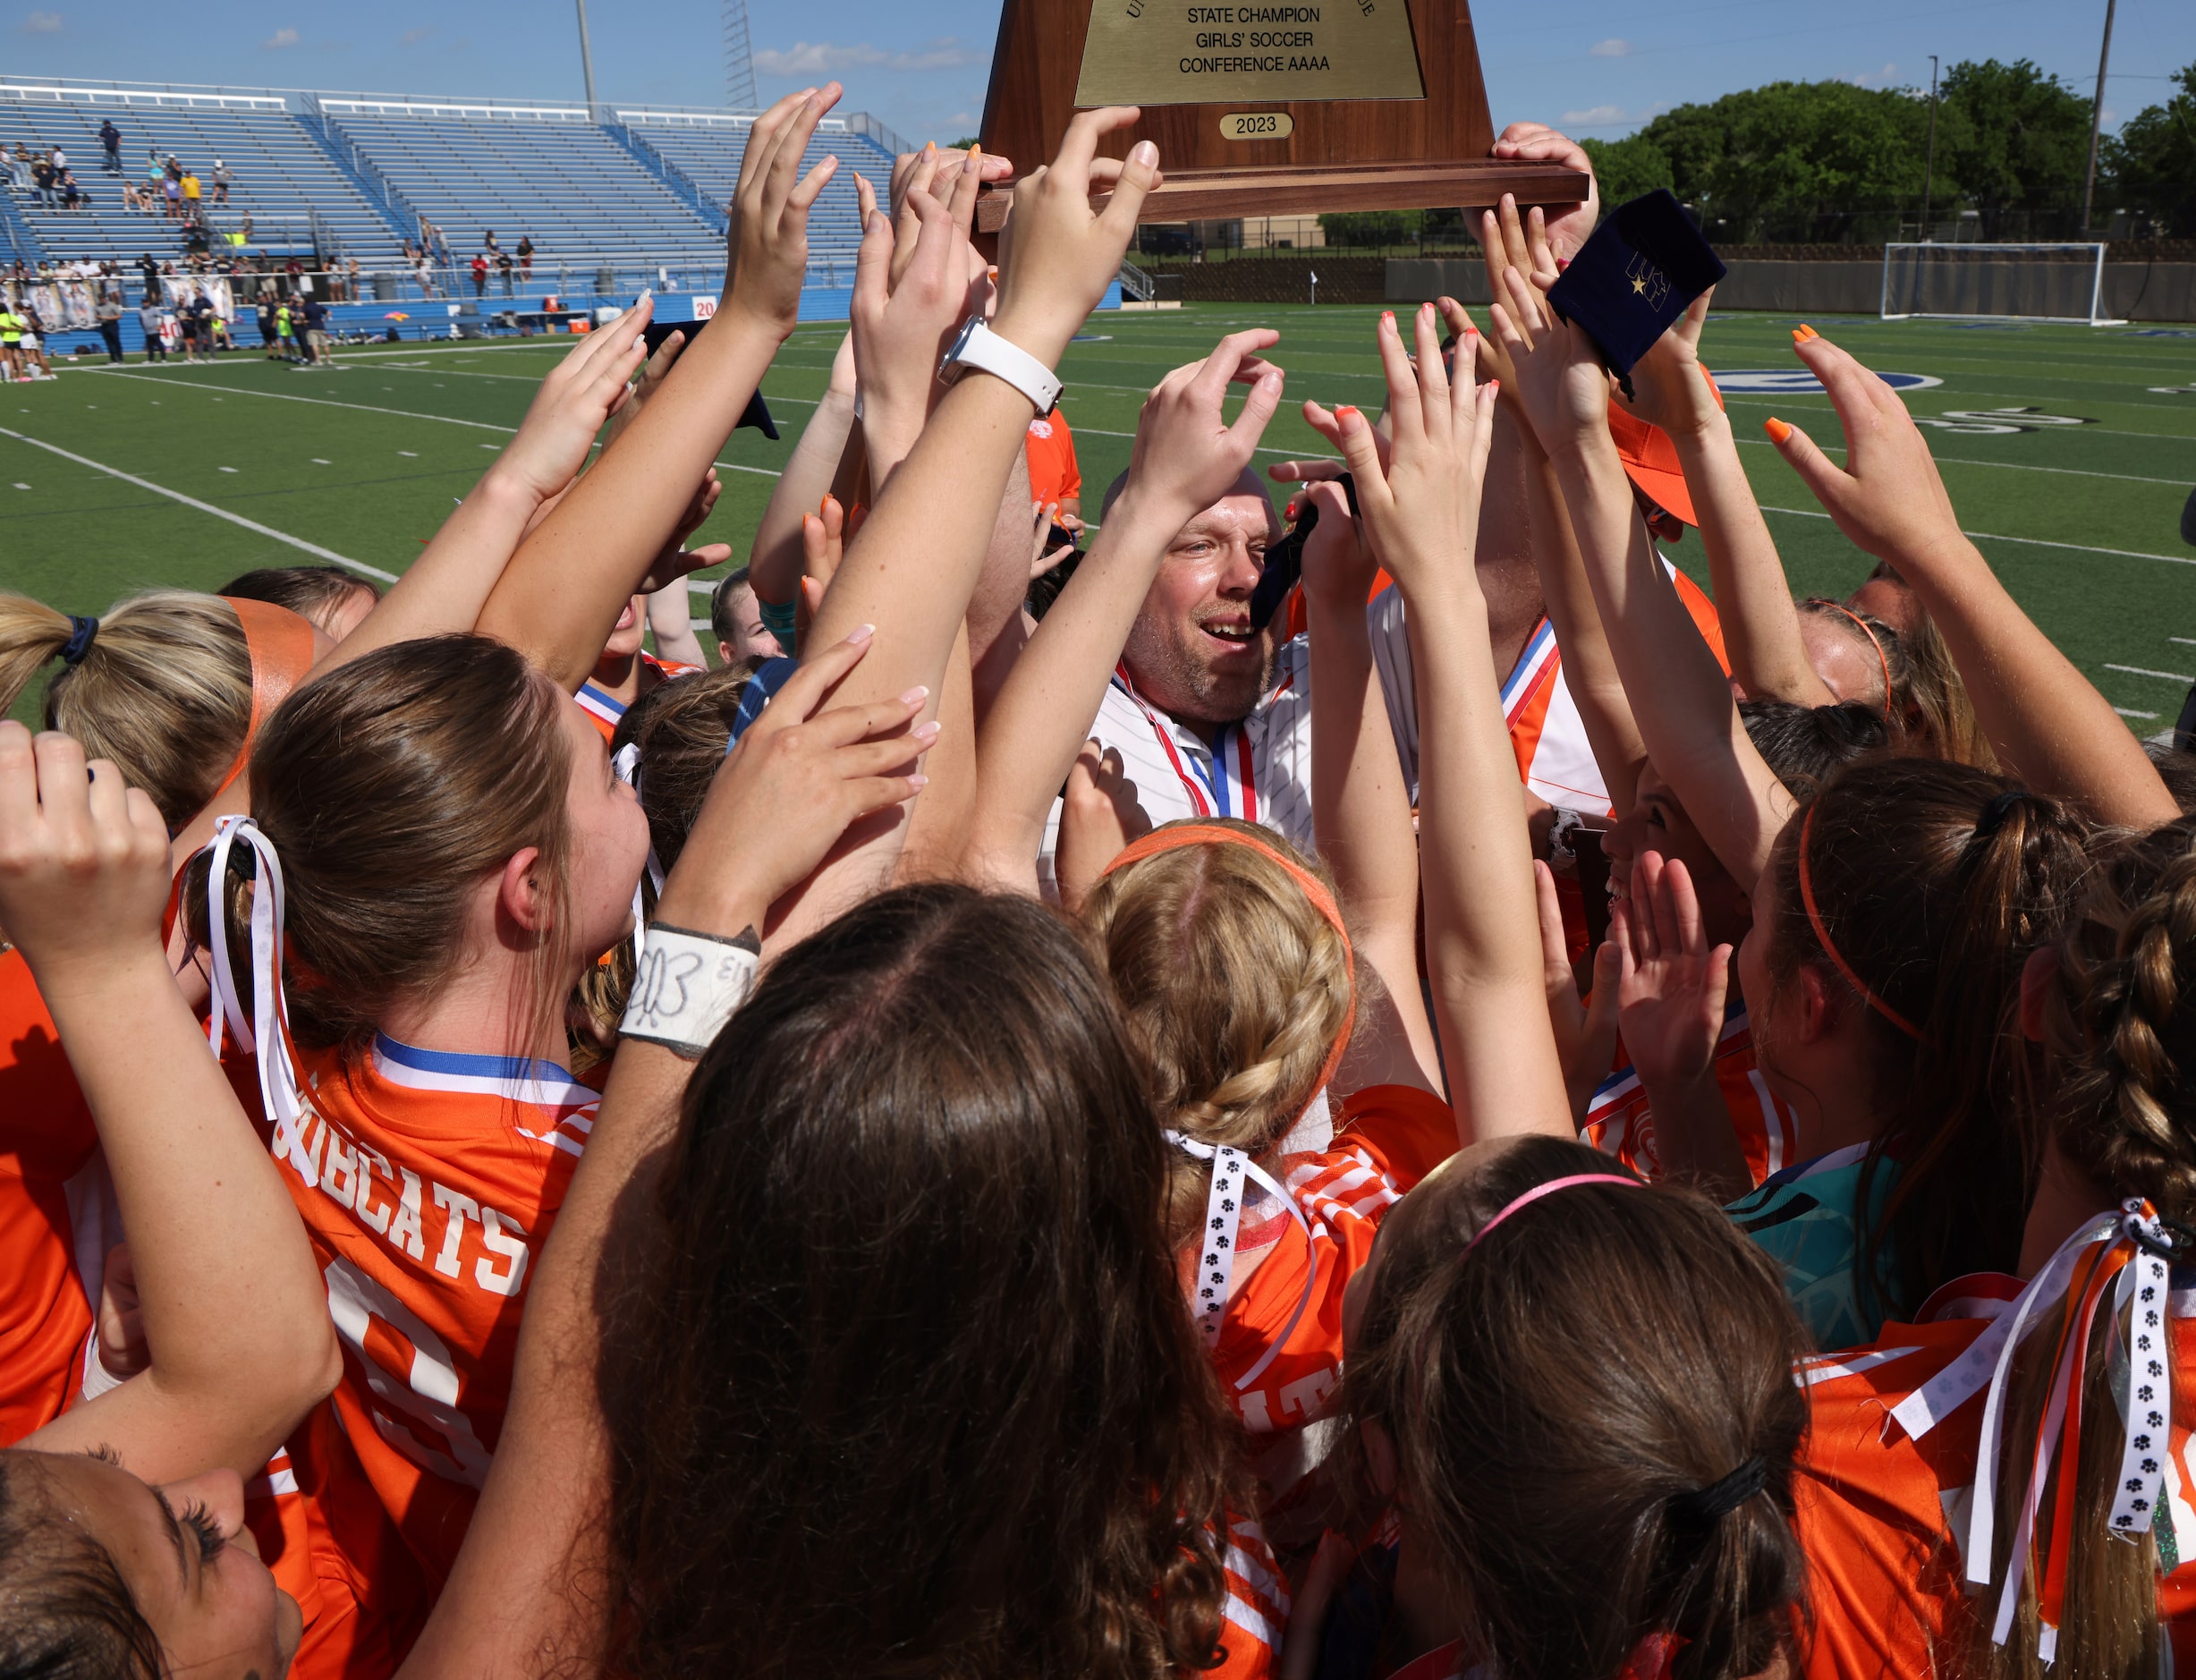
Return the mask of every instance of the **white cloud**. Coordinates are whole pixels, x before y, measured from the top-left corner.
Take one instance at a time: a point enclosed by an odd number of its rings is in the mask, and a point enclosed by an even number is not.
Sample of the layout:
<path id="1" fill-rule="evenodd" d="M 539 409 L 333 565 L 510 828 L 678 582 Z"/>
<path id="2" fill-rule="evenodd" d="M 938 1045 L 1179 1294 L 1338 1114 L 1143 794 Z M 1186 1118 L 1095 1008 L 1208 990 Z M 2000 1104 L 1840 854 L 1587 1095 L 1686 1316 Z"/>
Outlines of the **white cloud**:
<path id="1" fill-rule="evenodd" d="M 1624 39 L 1611 38 L 1594 44 L 1590 50 L 1591 55 L 1598 57 L 1620 57 L 1629 55 L 1636 50 L 1633 44 Z"/>
<path id="2" fill-rule="evenodd" d="M 295 28 L 284 27 L 276 30 L 274 34 L 259 44 L 262 50 L 279 50 L 298 47 L 301 41 L 299 31 Z"/>
<path id="3" fill-rule="evenodd" d="M 434 26 L 423 26 L 404 30 L 400 38 L 401 44 L 407 47 L 420 44 L 434 35 L 436 31 Z"/>
<path id="4" fill-rule="evenodd" d="M 1562 114 L 1559 122 L 1564 131 L 1615 125 L 1627 121 L 1624 107 L 1614 105 L 1602 105 L 1585 109 L 1567 111 Z"/>
<path id="5" fill-rule="evenodd" d="M 765 74 L 781 76 L 829 74 L 848 69 L 883 69 L 897 71 L 928 71 L 984 64 L 988 55 L 965 47 L 954 37 L 930 41 L 915 52 L 882 49 L 868 43 L 841 44 L 797 42 L 788 50 L 767 49 L 753 54 L 754 69 Z"/>
<path id="6" fill-rule="evenodd" d="M 49 12 L 33 11 L 25 17 L 19 26 L 19 33 L 30 35 L 60 33 L 64 28 L 64 20 L 60 13 Z"/>

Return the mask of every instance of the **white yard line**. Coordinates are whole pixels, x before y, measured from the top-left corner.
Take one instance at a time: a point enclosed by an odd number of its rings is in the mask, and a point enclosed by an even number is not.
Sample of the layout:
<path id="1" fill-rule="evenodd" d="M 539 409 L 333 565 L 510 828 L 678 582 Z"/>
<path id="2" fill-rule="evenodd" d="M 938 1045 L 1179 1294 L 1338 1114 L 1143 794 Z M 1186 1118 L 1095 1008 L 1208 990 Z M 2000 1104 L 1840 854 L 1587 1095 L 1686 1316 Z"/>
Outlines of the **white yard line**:
<path id="1" fill-rule="evenodd" d="M 38 448 L 72 462 L 99 472 L 330 562 L 386 582 L 395 582 L 396 574 L 348 557 L 327 548 L 134 475 L 10 429 L 0 427 L 0 435 Z"/>
<path id="2" fill-rule="evenodd" d="M 2186 674 L 2117 664 L 2107 663 L 2105 669 L 2182 683 L 2196 683 L 2196 677 Z"/>
<path id="3" fill-rule="evenodd" d="M 2120 557 L 2142 558 L 2187 565 L 2196 565 L 2196 556 L 2169 556 L 2142 551 L 2132 551 L 2066 542 L 1968 530 L 1961 533 L 1976 541 L 2006 542 Z M 1818 509 L 1792 509 L 1762 505 L 1762 512 L 1788 515 L 1821 519 L 1830 519 L 1829 513 Z"/>
<path id="4" fill-rule="evenodd" d="M 451 424 L 474 429 L 484 429 L 507 436 L 514 435 L 516 428 L 471 420 L 446 415 L 340 402 L 288 393 L 267 392 L 232 387 L 223 393 L 224 397 L 240 395 L 372 412 L 387 416 Z M 713 464 L 725 469 L 775 478 L 781 476 L 778 471 L 719 461 Z M 129 378 L 165 385 L 180 383 L 142 374 L 111 373 L 106 377 Z"/>

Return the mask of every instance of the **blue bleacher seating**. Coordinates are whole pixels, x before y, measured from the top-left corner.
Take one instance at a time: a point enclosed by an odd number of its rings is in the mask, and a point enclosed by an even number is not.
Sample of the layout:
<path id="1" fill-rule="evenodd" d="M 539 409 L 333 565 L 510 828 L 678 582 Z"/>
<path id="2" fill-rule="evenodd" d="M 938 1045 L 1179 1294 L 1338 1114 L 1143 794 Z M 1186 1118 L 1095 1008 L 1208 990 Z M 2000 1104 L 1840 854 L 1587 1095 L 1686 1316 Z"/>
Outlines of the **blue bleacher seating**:
<path id="1" fill-rule="evenodd" d="M 135 259 L 147 250 L 163 261 L 182 255 L 181 223 L 123 208 L 120 177 L 106 171 L 98 130 L 109 118 L 122 133 L 122 158 L 131 182 L 145 184 L 148 153 L 174 157 L 199 176 L 215 230 L 233 229 L 246 208 L 252 214 L 254 243 L 260 250 L 311 251 L 308 214 L 317 212 L 350 255 L 369 268 L 399 257 L 399 237 L 356 185 L 329 159 L 277 95 L 208 95 L 72 87 L 62 90 L 0 83 L 0 140 L 43 151 L 59 146 L 92 206 L 73 212 L 42 208 L 30 193 L 17 193 L 15 205 L 49 256 L 57 260 Z M 227 208 L 213 207 L 212 167 L 216 157 L 225 162 L 233 178 Z"/>
<path id="2" fill-rule="evenodd" d="M 402 242 L 418 230 L 357 174 L 363 157 L 414 211 L 441 226 L 454 263 L 462 268 L 491 229 L 507 251 L 530 236 L 535 248 L 535 279 L 579 289 L 606 267 L 626 276 L 667 264 L 713 286 L 724 259 L 718 220 L 733 196 L 753 114 L 636 108 L 610 111 L 611 127 L 595 123 L 585 106 L 87 83 L 0 81 L 0 143 L 64 148 L 90 208 L 70 212 L 40 205 L 30 192 L 11 190 L 13 205 L 51 259 L 133 261 L 144 250 L 165 261 L 182 255 L 181 223 L 122 208 L 119 177 L 105 171 L 98 128 L 108 117 L 121 129 L 127 179 L 144 185 L 148 154 L 174 157 L 200 177 L 215 234 L 232 231 L 249 209 L 257 250 L 309 255 L 313 216 L 369 274 L 400 267 Z M 859 169 L 884 193 L 893 159 L 869 118 L 833 116 L 819 128 L 803 166 L 828 154 L 843 159 L 811 221 L 812 259 L 845 274 L 861 240 L 852 176 Z M 227 207 L 213 206 L 212 168 L 218 157 L 233 176 Z"/>

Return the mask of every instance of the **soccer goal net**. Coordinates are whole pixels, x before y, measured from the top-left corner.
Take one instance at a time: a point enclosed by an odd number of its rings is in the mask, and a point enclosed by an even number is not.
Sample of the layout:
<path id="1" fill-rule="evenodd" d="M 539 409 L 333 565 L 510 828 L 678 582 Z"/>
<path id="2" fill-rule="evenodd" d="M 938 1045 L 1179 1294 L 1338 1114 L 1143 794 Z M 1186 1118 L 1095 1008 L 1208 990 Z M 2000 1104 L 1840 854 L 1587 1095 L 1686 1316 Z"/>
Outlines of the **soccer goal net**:
<path id="1" fill-rule="evenodd" d="M 2103 295 L 2106 246 L 2101 243 L 1889 243 L 1885 248 L 1880 312 L 1883 318 L 2019 319 L 2082 323 L 2095 326 L 2123 324 L 2107 318 Z"/>

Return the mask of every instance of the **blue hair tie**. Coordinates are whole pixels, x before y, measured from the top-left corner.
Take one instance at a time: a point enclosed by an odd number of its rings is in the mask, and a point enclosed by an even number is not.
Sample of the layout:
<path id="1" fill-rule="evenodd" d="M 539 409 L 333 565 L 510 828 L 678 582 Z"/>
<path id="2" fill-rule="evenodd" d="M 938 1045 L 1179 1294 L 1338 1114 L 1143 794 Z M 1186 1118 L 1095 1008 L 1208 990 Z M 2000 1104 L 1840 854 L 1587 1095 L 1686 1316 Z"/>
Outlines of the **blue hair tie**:
<path id="1" fill-rule="evenodd" d="M 100 622 L 98 617 L 70 615 L 72 633 L 59 654 L 67 666 L 74 667 L 86 657 L 95 639 Z"/>

